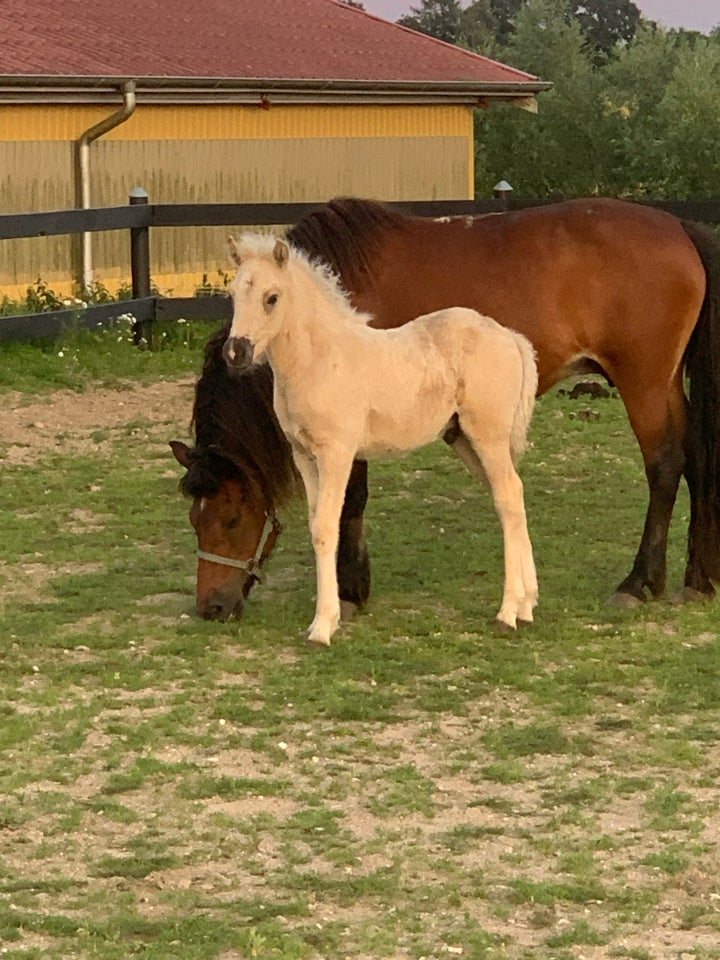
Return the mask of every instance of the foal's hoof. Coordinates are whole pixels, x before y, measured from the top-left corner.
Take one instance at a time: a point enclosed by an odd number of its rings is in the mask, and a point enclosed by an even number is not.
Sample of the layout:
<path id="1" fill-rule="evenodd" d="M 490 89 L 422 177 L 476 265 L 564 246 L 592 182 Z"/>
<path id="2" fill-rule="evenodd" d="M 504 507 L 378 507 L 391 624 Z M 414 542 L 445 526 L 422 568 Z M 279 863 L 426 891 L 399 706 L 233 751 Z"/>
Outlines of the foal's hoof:
<path id="1" fill-rule="evenodd" d="M 632 594 L 618 591 L 611 596 L 607 602 L 607 606 L 617 609 L 636 609 L 644 604 L 644 600 Z"/>
<path id="2" fill-rule="evenodd" d="M 318 647 L 330 647 L 331 643 L 330 637 L 328 634 L 311 630 L 307 635 L 307 642 Z"/>
<path id="3" fill-rule="evenodd" d="M 330 620 L 319 618 L 314 619 L 308 630 L 307 640 L 314 645 L 328 647 L 330 646 L 331 638 L 336 631 L 339 621 L 339 613 Z"/>
<path id="4" fill-rule="evenodd" d="M 534 615 L 533 611 L 536 604 L 528 601 L 520 604 L 517 615 L 517 620 L 523 623 L 530 623 L 534 622 Z"/>

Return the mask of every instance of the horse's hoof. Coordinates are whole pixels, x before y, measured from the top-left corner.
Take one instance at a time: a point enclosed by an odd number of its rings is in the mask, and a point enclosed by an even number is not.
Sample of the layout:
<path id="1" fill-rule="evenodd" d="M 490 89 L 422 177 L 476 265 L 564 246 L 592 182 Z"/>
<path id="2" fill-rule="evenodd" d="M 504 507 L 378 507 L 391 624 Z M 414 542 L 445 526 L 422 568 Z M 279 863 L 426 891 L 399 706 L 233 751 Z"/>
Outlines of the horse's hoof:
<path id="1" fill-rule="evenodd" d="M 714 592 L 705 592 L 686 585 L 673 601 L 678 604 L 693 603 L 708 603 L 714 598 Z"/>
<path id="2" fill-rule="evenodd" d="M 611 596 L 607 602 L 607 606 L 617 609 L 636 609 L 644 604 L 644 600 L 632 594 L 619 591 Z"/>
<path id="3" fill-rule="evenodd" d="M 508 623 L 498 617 L 497 617 L 494 622 L 501 632 L 509 634 L 514 634 L 516 631 L 516 625 Z"/>
<path id="4" fill-rule="evenodd" d="M 360 607 L 351 601 L 341 600 L 340 603 L 340 618 L 342 622 L 348 622 L 354 620 L 360 611 Z"/>

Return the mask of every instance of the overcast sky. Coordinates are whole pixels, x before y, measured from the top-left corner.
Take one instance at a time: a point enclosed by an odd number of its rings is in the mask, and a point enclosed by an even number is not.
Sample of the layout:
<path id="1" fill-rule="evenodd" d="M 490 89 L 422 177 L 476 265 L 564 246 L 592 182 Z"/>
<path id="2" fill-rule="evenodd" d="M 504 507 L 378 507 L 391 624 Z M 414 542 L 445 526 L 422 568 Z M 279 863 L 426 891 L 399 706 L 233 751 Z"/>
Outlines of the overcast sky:
<path id="1" fill-rule="evenodd" d="M 644 16 L 660 22 L 669 27 L 683 27 L 707 32 L 720 23 L 720 0 L 634 0 Z M 367 11 L 393 21 L 408 13 L 411 6 L 419 8 L 422 0 L 362 0 Z"/>

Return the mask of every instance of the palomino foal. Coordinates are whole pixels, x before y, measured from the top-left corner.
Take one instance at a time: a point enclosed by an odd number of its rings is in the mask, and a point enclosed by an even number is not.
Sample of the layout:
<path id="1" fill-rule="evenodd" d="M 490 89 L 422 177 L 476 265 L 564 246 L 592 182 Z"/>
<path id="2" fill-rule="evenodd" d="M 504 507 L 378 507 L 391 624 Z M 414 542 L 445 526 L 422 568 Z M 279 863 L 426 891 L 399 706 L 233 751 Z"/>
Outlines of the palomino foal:
<path id="1" fill-rule="evenodd" d="M 524 448 L 537 386 L 537 371 L 533 350 L 526 338 L 467 308 L 452 308 L 426 315 L 394 330 L 377 330 L 367 325 L 371 318 L 354 310 L 332 274 L 280 240 L 257 234 L 244 234 L 238 242 L 230 240 L 231 254 L 239 268 L 229 288 L 234 302 L 233 322 L 224 350 L 227 363 L 240 369 L 267 358 L 274 375 L 274 407 L 305 485 L 317 575 L 316 612 L 307 637 L 313 642 L 328 646 L 340 620 L 336 564 L 339 521 L 345 490 L 354 458 L 411 451 L 443 435 L 471 471 L 489 482 L 503 529 L 505 562 L 504 595 L 497 619 L 514 629 L 517 619 L 530 621 L 539 591 L 526 521 L 522 484 L 514 464 Z"/>

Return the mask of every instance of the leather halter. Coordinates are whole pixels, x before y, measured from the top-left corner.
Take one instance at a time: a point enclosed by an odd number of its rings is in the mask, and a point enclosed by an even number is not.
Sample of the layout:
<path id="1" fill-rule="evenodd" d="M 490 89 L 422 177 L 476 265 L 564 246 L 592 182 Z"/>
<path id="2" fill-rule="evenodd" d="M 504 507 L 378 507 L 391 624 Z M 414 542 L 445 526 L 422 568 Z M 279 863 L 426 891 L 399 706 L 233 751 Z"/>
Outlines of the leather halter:
<path id="1" fill-rule="evenodd" d="M 240 560 L 204 551 L 199 549 L 196 551 L 197 557 L 208 561 L 242 570 L 252 576 L 258 581 L 262 581 L 261 567 L 263 551 L 272 532 L 280 533 L 281 525 L 274 513 L 267 513 L 265 522 L 254 556 L 246 560 Z"/>

